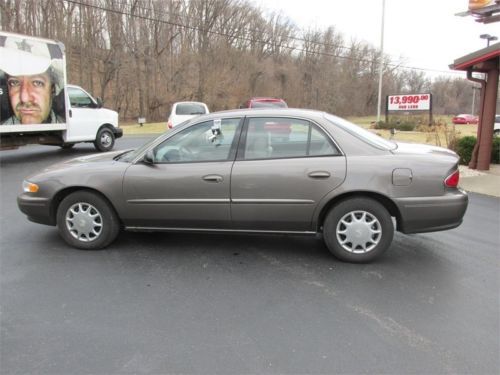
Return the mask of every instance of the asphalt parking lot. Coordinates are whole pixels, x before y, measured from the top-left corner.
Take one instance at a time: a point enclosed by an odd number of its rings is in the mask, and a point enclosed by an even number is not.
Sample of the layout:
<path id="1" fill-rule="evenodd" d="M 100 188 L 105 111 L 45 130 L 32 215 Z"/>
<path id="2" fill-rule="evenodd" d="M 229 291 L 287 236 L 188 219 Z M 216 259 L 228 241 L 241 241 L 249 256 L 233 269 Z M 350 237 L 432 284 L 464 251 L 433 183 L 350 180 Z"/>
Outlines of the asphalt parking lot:
<path id="1" fill-rule="evenodd" d="M 451 231 L 407 236 L 396 233 L 391 249 L 375 264 L 361 265 L 341 263 L 332 257 L 319 239 L 311 237 L 144 233 L 123 233 L 108 250 L 93 252 L 80 251 L 69 247 L 60 239 L 55 228 L 31 223 L 18 211 L 15 200 L 24 177 L 56 161 L 95 152 L 92 145 L 77 145 L 73 150 L 61 150 L 55 147 L 33 146 L 0 153 L 0 303 L 0 371 L 4 374 L 155 374 L 178 373 L 200 374 L 385 373 L 460 373 L 491 374 L 500 372 L 500 285 L 499 280 L 500 198 L 471 193 L 469 209 L 461 226 Z M 139 146 L 146 138 L 126 137 L 117 141 L 117 149 Z"/>

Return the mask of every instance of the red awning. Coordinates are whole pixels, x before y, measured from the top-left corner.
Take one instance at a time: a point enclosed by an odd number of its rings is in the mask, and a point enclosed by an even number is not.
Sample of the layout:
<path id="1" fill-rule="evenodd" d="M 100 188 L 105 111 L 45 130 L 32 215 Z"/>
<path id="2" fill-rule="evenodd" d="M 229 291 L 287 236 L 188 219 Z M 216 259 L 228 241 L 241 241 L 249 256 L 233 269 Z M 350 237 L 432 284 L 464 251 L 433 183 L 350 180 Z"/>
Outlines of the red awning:
<path id="1" fill-rule="evenodd" d="M 478 65 L 487 61 L 498 59 L 500 58 L 500 43 L 497 43 L 485 48 L 477 51 L 457 59 L 450 65 L 450 69 L 457 70 L 462 70 L 466 71 L 472 68 L 475 71 L 480 71 L 484 70 Z"/>

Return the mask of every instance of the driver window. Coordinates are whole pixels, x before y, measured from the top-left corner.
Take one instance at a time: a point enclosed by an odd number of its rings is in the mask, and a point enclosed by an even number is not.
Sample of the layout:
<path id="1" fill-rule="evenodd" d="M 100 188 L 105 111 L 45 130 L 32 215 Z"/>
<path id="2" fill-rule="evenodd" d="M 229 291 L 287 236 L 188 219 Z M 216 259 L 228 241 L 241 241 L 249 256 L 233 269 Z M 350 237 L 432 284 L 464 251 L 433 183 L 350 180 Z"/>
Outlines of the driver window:
<path id="1" fill-rule="evenodd" d="M 231 147 L 237 131 L 239 127 L 240 119 L 235 119 L 213 120 L 201 123 L 190 127 L 176 134 L 172 137 L 159 144 L 153 151 L 154 159 L 155 163 L 175 163 L 192 162 L 223 161 L 228 160 L 230 156 Z"/>
<path id="2" fill-rule="evenodd" d="M 72 87 L 68 87 L 68 92 L 70 103 L 73 108 L 93 108 L 95 105 L 92 99 L 83 91 Z"/>

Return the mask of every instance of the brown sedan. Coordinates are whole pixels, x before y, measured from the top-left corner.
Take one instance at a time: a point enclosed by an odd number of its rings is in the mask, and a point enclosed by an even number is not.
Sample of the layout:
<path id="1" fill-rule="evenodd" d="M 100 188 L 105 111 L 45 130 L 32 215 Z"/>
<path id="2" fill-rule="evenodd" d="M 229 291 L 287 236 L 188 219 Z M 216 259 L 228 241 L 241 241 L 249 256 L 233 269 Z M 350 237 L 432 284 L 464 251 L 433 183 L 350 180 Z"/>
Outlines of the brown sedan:
<path id="1" fill-rule="evenodd" d="M 382 254 L 391 244 L 394 228 L 406 234 L 450 229 L 460 225 L 468 204 L 467 194 L 458 188 L 458 156 L 450 150 L 424 145 L 398 143 L 386 140 L 342 119 L 323 112 L 293 109 L 264 109 L 227 111 L 200 116 L 162 135 L 137 149 L 82 157 L 52 166 L 26 179 L 23 184 L 24 191 L 18 198 L 19 208 L 34 222 L 57 226 L 62 237 L 68 244 L 81 249 L 101 249 L 112 243 L 121 229 L 136 231 L 193 231 L 307 234 L 314 235 L 321 232 L 329 250 L 340 259 L 353 262 L 367 262 Z M 269 124 L 290 123 L 289 137 L 274 137 Z"/>

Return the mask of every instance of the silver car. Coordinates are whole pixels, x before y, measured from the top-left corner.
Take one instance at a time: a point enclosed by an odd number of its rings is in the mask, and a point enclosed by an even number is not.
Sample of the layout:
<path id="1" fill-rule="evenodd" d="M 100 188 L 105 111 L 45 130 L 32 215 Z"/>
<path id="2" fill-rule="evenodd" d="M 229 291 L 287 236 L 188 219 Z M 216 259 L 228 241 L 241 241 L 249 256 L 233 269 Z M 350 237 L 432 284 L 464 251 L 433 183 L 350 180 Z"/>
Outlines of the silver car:
<path id="1" fill-rule="evenodd" d="M 68 244 L 80 249 L 101 249 L 112 243 L 121 229 L 132 231 L 198 231 L 322 235 L 329 250 L 339 259 L 351 262 L 368 262 L 379 256 L 390 246 L 395 228 L 402 233 L 416 233 L 451 229 L 460 225 L 468 204 L 467 194 L 457 187 L 459 176 L 457 155 L 450 150 L 425 145 L 398 143 L 386 140 L 345 120 L 323 112 L 293 109 L 263 109 L 226 111 L 200 116 L 162 135 L 137 149 L 82 157 L 51 166 L 23 181 L 23 192 L 18 198 L 19 209 L 33 222 L 57 226 L 62 237 Z M 275 137 L 275 132 L 283 133 L 285 129 L 288 137 Z"/>

